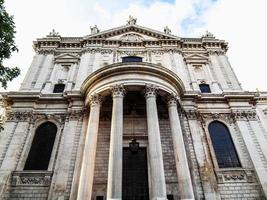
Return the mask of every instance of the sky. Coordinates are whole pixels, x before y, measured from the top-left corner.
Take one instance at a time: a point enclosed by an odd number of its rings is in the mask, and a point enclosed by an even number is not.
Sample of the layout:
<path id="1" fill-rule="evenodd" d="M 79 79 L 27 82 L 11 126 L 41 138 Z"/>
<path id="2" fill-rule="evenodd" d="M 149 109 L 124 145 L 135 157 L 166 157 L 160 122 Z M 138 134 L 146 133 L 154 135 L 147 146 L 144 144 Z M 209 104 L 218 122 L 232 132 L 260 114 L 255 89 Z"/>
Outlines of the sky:
<path id="1" fill-rule="evenodd" d="M 5 61 L 6 66 L 16 66 L 21 68 L 21 75 L 8 84 L 7 91 L 14 91 L 18 90 L 35 53 L 32 47 L 33 41 L 46 36 L 53 28 L 62 36 L 84 36 L 90 34 L 90 26 L 97 25 L 101 31 L 120 26 L 125 25 L 130 14 L 137 19 L 137 24 L 160 31 L 167 25 L 172 31 L 172 33 L 181 37 L 200 37 L 204 34 L 206 30 L 214 34 L 216 38 L 224 40 L 229 43 L 229 49 L 227 55 L 232 66 L 244 90 L 255 91 L 257 87 L 261 91 L 267 91 L 267 66 L 265 57 L 267 56 L 267 22 L 267 0 L 45 0 L 5 0 L 5 6 L 8 13 L 14 16 L 14 20 L 16 27 L 16 43 L 20 52 L 13 54 L 11 58 Z"/>

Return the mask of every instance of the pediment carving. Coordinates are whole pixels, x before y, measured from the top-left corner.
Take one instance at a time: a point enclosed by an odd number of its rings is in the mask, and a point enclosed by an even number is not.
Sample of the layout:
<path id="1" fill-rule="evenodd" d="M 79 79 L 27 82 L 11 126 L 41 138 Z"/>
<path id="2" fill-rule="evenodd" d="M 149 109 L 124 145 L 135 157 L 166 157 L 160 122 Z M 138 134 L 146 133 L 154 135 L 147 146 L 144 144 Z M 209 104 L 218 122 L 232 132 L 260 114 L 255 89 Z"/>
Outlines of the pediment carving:
<path id="1" fill-rule="evenodd" d="M 137 34 L 133 33 L 128 33 L 130 34 L 126 34 L 124 35 L 120 38 L 122 42 L 141 42 L 145 39 L 143 37 Z"/>

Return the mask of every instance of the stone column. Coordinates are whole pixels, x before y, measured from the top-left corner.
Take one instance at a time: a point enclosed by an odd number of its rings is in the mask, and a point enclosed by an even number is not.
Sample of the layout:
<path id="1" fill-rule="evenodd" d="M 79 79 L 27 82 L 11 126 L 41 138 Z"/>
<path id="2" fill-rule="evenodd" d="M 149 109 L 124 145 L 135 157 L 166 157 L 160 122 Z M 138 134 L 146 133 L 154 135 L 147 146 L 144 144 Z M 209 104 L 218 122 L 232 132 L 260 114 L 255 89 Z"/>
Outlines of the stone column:
<path id="1" fill-rule="evenodd" d="M 196 199 L 194 198 L 194 194 L 190 173 L 187 158 L 185 148 L 182 131 L 181 127 L 177 109 L 177 98 L 173 95 L 169 97 L 168 102 L 168 107 L 170 124 L 172 136 L 174 151 L 178 180 L 178 184 L 180 196 L 181 199 Z"/>
<path id="2" fill-rule="evenodd" d="M 97 143 L 97 138 L 99 125 L 100 107 L 100 96 L 98 95 L 94 95 L 90 97 L 90 113 L 87 131 L 86 135 L 84 148 L 80 178 L 78 192 L 77 199 L 80 200 L 89 200 L 91 199 L 93 180 L 94 175 L 95 159 Z"/>
<path id="3" fill-rule="evenodd" d="M 156 92 L 157 88 L 155 86 L 151 85 L 147 85 L 146 88 L 145 94 L 146 100 L 147 122 L 148 140 L 148 147 L 150 166 L 151 191 L 150 193 L 151 195 L 151 199 L 154 200 L 166 200 L 166 187 L 164 170 L 161 144 L 159 124 L 158 117 L 156 101 Z"/>
<path id="4" fill-rule="evenodd" d="M 108 175 L 107 196 L 107 200 L 121 200 L 122 198 L 122 170 L 123 136 L 123 99 L 125 90 L 124 89 L 122 85 L 116 85 L 112 87 L 111 86 L 113 100 L 112 117 L 111 125 L 110 142 L 109 160 Z"/>

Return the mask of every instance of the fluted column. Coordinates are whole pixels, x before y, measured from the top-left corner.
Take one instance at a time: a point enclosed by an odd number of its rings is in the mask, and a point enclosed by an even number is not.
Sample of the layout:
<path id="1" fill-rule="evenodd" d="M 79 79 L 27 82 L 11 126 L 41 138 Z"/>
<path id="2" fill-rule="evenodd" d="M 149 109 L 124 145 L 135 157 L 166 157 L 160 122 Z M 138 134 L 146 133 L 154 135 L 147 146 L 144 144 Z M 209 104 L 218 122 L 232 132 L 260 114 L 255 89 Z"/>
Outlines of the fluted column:
<path id="1" fill-rule="evenodd" d="M 182 199 L 194 199 L 194 195 L 191 178 L 187 159 L 184 142 L 179 118 L 177 108 L 177 100 L 175 96 L 171 95 L 168 100 L 168 109 L 169 115 L 170 125 L 172 136 L 174 151 L 178 180 L 178 184 L 180 197 Z"/>
<path id="2" fill-rule="evenodd" d="M 147 120 L 148 142 L 148 147 L 150 166 L 151 193 L 152 198 L 150 199 L 155 200 L 166 200 L 166 187 L 164 170 L 161 144 L 159 124 L 158 117 L 156 101 L 156 92 L 157 88 L 155 86 L 151 85 L 147 85 L 146 88 L 146 94 L 145 92 L 146 100 Z"/>
<path id="3" fill-rule="evenodd" d="M 88 126 L 86 135 L 84 148 L 80 178 L 78 192 L 77 199 L 80 200 L 91 200 L 93 181 L 95 164 L 95 160 L 97 143 L 97 138 L 99 125 L 100 107 L 101 97 L 98 95 L 94 95 L 90 97 L 90 112 Z"/>
<path id="4" fill-rule="evenodd" d="M 122 198 L 122 165 L 123 131 L 123 105 L 124 89 L 122 85 L 117 85 L 113 87 L 111 87 L 113 100 L 112 117 L 111 125 L 110 142 L 109 160 L 108 175 L 107 196 L 107 200 L 121 200 Z"/>

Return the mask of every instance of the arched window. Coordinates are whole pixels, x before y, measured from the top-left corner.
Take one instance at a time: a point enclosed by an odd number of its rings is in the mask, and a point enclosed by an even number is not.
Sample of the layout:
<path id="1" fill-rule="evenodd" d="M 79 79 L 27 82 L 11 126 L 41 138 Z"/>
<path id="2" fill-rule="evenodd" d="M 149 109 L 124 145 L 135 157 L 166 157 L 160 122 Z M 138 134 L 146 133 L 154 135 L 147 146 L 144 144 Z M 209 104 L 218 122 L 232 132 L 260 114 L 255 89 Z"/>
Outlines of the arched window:
<path id="1" fill-rule="evenodd" d="M 123 57 L 122 60 L 123 64 L 125 62 L 142 62 L 142 57 L 132 56 L 126 56 L 128 57 Z"/>
<path id="2" fill-rule="evenodd" d="M 60 84 L 62 83 L 58 84 L 55 84 L 54 88 L 53 93 L 62 93 L 63 92 L 65 88 L 65 84 Z"/>
<path id="3" fill-rule="evenodd" d="M 213 121 L 215 122 L 210 123 L 208 128 L 210 135 L 213 147 L 219 167 L 221 168 L 236 167 L 241 167 L 241 165 L 235 148 L 229 131 L 227 127 L 222 123 L 217 121 Z"/>
<path id="4" fill-rule="evenodd" d="M 201 93 L 211 93 L 210 86 L 207 84 L 200 84 L 199 86 Z"/>
<path id="5" fill-rule="evenodd" d="M 48 168 L 49 163 L 54 143 L 57 131 L 57 128 L 55 124 L 51 122 L 46 122 L 42 124 L 36 129 L 36 130 L 35 134 L 29 154 L 24 167 L 24 170 L 47 170 Z"/>

